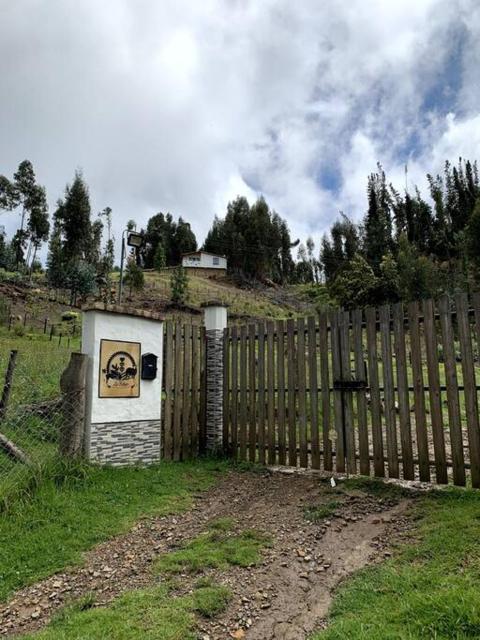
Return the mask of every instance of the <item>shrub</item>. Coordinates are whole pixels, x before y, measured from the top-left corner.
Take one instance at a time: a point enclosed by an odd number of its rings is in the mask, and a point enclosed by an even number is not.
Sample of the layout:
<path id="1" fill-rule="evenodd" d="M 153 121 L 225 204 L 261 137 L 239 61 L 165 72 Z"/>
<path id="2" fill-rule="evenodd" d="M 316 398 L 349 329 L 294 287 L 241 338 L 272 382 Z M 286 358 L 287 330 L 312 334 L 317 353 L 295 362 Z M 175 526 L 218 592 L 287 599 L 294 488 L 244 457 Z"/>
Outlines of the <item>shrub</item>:
<path id="1" fill-rule="evenodd" d="M 24 336 L 26 332 L 25 328 L 22 323 L 18 322 L 14 324 L 13 330 L 15 335 L 21 337 L 23 337 Z"/>

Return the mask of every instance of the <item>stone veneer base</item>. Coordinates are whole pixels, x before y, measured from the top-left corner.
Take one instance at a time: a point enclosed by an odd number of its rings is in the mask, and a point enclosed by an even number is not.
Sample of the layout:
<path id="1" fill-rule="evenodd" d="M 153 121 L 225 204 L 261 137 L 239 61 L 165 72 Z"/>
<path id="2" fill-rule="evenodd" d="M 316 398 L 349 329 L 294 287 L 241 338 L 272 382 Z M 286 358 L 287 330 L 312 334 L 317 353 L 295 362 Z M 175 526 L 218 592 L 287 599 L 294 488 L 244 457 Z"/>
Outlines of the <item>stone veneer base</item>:
<path id="1" fill-rule="evenodd" d="M 159 419 L 151 421 L 138 421 L 103 423 L 94 423 L 90 425 L 89 460 L 97 463 L 117 466 L 126 465 L 159 463 L 161 454 L 161 427 Z"/>

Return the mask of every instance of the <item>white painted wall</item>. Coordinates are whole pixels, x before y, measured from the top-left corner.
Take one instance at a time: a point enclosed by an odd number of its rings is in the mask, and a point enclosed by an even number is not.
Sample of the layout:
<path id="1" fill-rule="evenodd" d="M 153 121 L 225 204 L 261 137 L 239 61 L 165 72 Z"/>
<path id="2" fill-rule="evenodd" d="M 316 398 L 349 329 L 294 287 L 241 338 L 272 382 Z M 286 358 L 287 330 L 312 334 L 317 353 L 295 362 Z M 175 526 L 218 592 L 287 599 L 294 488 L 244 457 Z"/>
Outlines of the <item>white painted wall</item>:
<path id="1" fill-rule="evenodd" d="M 182 265 L 185 267 L 194 267 L 203 268 L 220 269 L 227 270 L 227 258 L 220 256 L 215 256 L 211 254 L 203 252 L 199 252 L 198 254 L 183 256 L 182 261 Z"/>
<path id="2" fill-rule="evenodd" d="M 163 337 L 163 322 L 138 317 L 93 310 L 83 313 L 82 351 L 89 356 L 89 366 L 87 378 L 87 430 L 91 423 L 99 423 L 150 420 L 160 420 L 161 410 L 161 400 Z M 151 352 L 158 356 L 157 378 L 153 380 L 140 380 L 140 396 L 136 398 L 98 398 L 100 339 L 106 339 L 139 342 L 141 346 L 141 354 Z"/>

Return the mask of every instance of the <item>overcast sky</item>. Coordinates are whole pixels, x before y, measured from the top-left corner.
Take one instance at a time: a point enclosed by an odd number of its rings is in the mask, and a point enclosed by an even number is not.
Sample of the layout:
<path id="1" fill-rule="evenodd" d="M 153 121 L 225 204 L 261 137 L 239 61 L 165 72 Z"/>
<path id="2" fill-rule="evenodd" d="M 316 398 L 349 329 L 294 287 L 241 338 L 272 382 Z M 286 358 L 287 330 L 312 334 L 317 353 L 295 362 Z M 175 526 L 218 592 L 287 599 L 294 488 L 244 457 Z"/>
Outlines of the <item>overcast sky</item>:
<path id="1" fill-rule="evenodd" d="M 77 168 L 81 168 L 90 189 L 93 212 L 112 206 L 116 238 L 129 217 L 142 225 L 159 210 L 189 219 L 200 243 L 216 214 L 222 216 L 228 201 L 239 194 L 253 199 L 260 193 L 288 222 L 293 236 L 303 239 L 310 233 L 317 241 L 341 210 L 358 220 L 366 208 L 366 178 L 380 160 L 397 186 L 405 185 L 404 166 L 408 163 L 409 188 L 416 182 L 423 188 L 426 171 L 441 171 L 445 158 L 478 158 L 480 146 L 480 1 L 474 0 L 141 0 L 0 0 L 0 172 L 10 177 L 22 159 L 32 160 L 40 183 L 46 185 L 51 211 Z M 17 224 L 13 214 L 2 213 L 0 221 L 10 231 Z"/>

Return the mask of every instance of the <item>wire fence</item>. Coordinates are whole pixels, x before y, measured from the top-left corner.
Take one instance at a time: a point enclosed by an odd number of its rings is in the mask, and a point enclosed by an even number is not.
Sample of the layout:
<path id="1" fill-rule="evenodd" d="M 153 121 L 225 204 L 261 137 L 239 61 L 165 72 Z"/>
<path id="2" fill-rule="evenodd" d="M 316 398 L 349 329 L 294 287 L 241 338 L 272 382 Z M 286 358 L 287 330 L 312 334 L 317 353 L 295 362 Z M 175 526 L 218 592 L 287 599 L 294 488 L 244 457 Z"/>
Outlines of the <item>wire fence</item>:
<path id="1" fill-rule="evenodd" d="M 23 492 L 48 465 L 62 464 L 58 453 L 65 430 L 69 425 L 69 417 L 74 417 L 77 410 L 77 394 L 62 394 L 60 387 L 60 378 L 70 359 L 70 350 L 66 348 L 52 347 L 48 342 L 40 344 L 33 342 L 28 348 L 15 352 L 0 346 L 0 508 L 4 506 L 14 494 Z"/>

